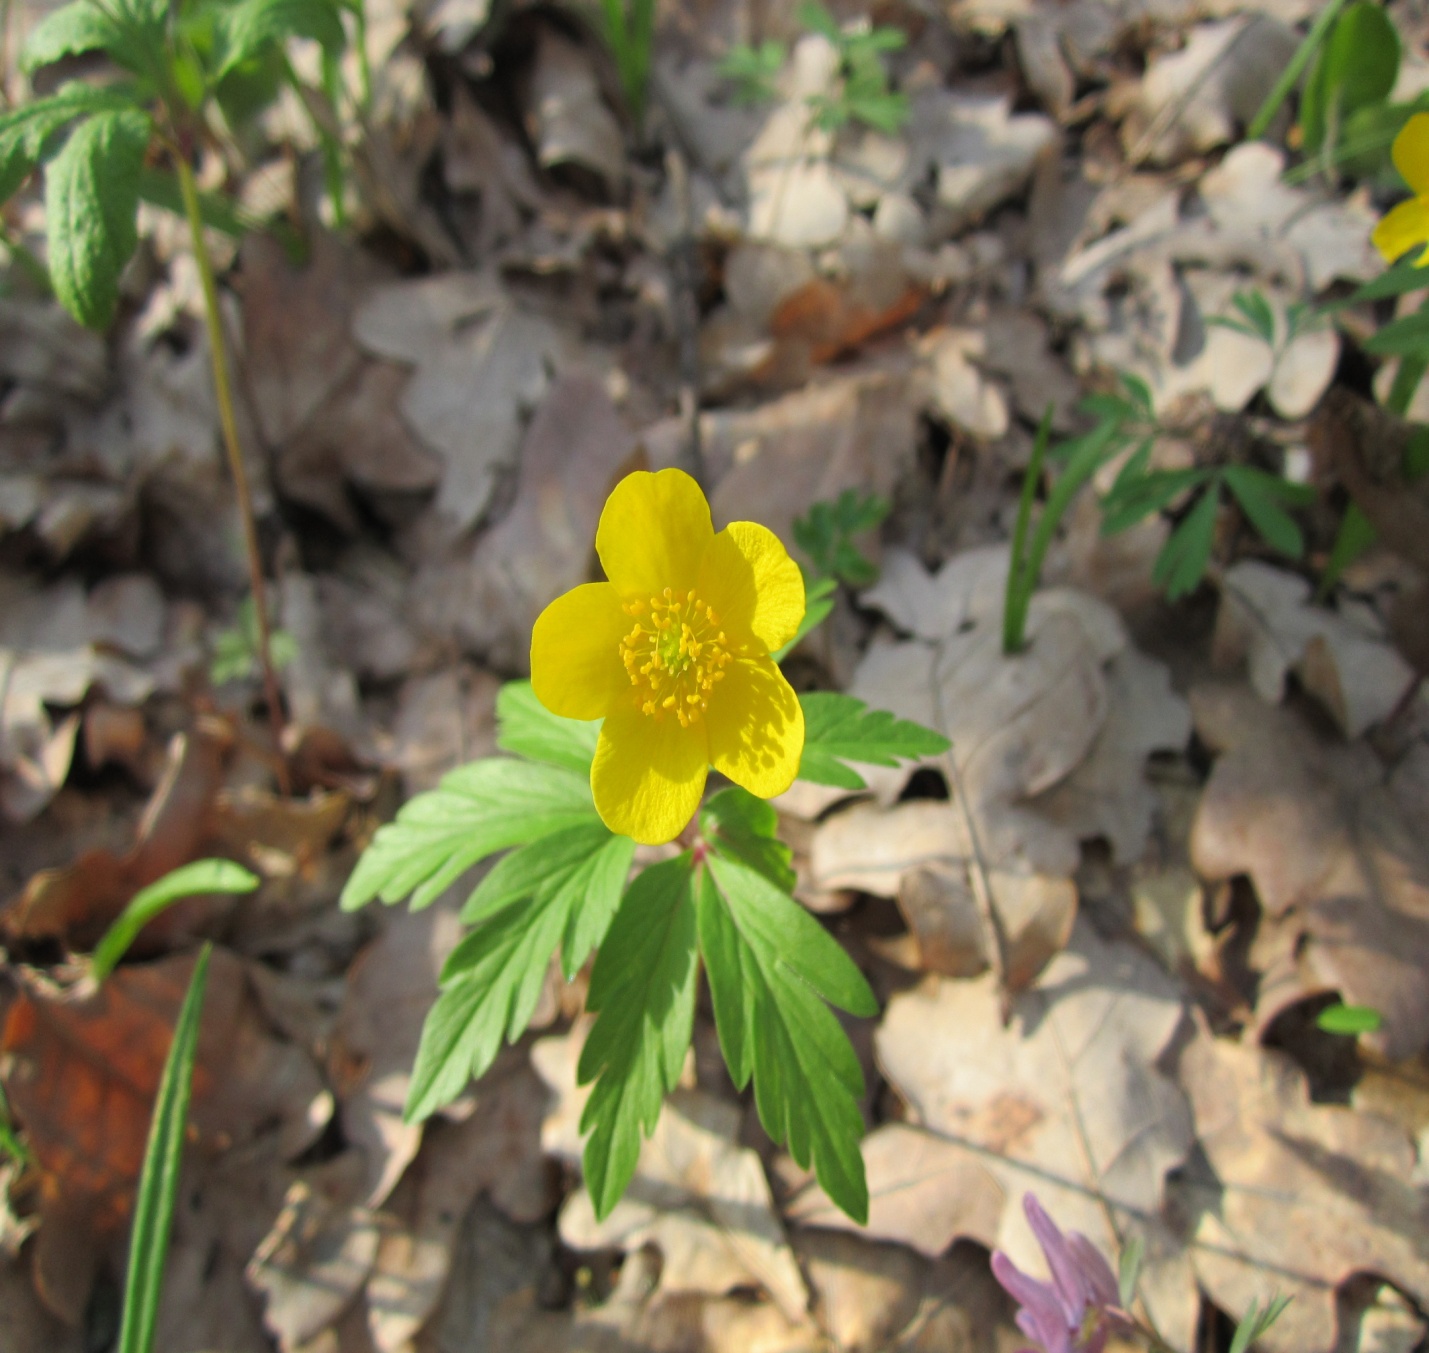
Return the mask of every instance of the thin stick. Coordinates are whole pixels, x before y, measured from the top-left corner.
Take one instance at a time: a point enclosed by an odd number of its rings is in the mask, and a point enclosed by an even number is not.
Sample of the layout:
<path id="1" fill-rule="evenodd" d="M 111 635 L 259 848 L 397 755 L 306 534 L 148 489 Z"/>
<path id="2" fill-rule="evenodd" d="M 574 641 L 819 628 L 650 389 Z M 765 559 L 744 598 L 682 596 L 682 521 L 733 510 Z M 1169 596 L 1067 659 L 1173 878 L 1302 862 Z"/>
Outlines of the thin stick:
<path id="1" fill-rule="evenodd" d="M 285 720 L 281 691 L 271 657 L 271 634 L 261 553 L 252 499 L 235 416 L 219 304 L 212 262 L 206 242 L 197 188 L 188 159 L 174 146 L 171 151 L 180 185 L 205 302 L 205 316 L 216 396 L 224 445 L 239 503 L 258 637 L 258 653 L 270 723 L 280 756 Z M 285 771 L 280 771 L 280 781 L 287 779 Z"/>

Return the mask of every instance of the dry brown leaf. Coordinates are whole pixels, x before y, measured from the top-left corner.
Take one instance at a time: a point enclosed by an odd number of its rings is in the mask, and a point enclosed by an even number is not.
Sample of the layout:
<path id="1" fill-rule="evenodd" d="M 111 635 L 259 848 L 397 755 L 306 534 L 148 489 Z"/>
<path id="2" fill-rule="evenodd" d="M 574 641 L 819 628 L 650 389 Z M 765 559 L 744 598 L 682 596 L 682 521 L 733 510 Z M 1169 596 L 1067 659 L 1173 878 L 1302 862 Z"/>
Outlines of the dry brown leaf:
<path id="1" fill-rule="evenodd" d="M 1225 572 L 1222 582 L 1222 600 L 1213 644 L 1218 665 L 1226 667 L 1246 660 L 1252 685 L 1261 698 L 1273 704 L 1283 700 L 1287 676 L 1293 671 L 1303 686 L 1323 704 L 1348 737 L 1356 738 L 1394 712 L 1416 678 L 1412 668 L 1365 620 L 1358 623 L 1311 602 L 1311 584 L 1301 577 L 1253 560 L 1243 560 Z"/>
<path id="2" fill-rule="evenodd" d="M 405 1121 L 403 1111 L 424 1019 L 437 995 L 437 978 L 445 959 L 460 937 L 461 928 L 453 907 L 439 904 L 418 912 L 396 911 L 388 915 L 382 934 L 359 954 L 349 970 L 343 999 L 331 1040 L 328 1073 L 338 1099 L 345 1138 L 364 1152 L 365 1176 L 357 1197 L 368 1207 L 380 1206 L 416 1156 L 422 1139 L 422 1124 Z"/>
<path id="3" fill-rule="evenodd" d="M 831 1202 L 816 1182 L 807 1186 L 784 1208 L 787 1219 L 799 1225 L 849 1231 L 872 1239 L 898 1242 L 936 1260 L 959 1238 L 968 1238 L 992 1249 L 997 1243 L 1005 1199 L 1003 1188 L 976 1152 L 934 1133 L 903 1123 L 886 1123 L 864 1137 L 861 1147 L 869 1186 L 870 1210 L 866 1228 L 853 1222 Z"/>
<path id="4" fill-rule="evenodd" d="M 6 934 L 11 938 L 61 938 L 81 950 L 93 944 L 139 889 L 199 855 L 209 831 L 215 798 L 233 745 L 233 730 L 222 720 L 205 719 L 190 733 L 177 735 L 170 744 L 168 769 L 149 801 L 132 850 L 121 856 L 101 846 L 85 852 L 67 867 L 39 872 L 0 917 Z M 184 934 L 209 908 L 200 900 L 178 903 L 144 929 L 146 941 Z"/>
<path id="5" fill-rule="evenodd" d="M 380 748 L 382 760 L 400 770 L 405 791 L 409 796 L 434 788 L 444 774 L 461 763 L 495 753 L 495 703 L 501 682 L 489 673 L 464 664 L 429 675 L 410 677 L 400 688 L 390 734 L 391 743 Z"/>
<path id="6" fill-rule="evenodd" d="M 1363 1038 L 1385 1055 L 1397 1060 L 1412 1055 L 1429 1043 L 1429 991 L 1423 977 L 1429 958 L 1429 856 L 1424 849 L 1421 809 L 1412 815 L 1386 785 L 1386 776 L 1376 757 L 1362 744 L 1344 746 L 1315 735 L 1300 716 L 1288 709 L 1268 709 L 1244 688 L 1208 687 L 1193 692 L 1192 705 L 1199 737 L 1220 755 L 1205 791 L 1191 837 L 1191 860 L 1203 878 L 1217 880 L 1248 874 L 1268 919 L 1251 960 L 1270 965 L 1261 982 L 1256 1018 L 1262 1026 L 1289 1003 L 1318 992 L 1339 991 L 1346 1003 L 1371 1006 L 1383 1013 L 1384 1028 Z"/>
<path id="7" fill-rule="evenodd" d="M 535 1221 L 549 1213 L 557 1198 L 553 1165 L 542 1156 L 539 1136 L 546 1098 L 545 1087 L 518 1053 L 504 1066 L 499 1063 L 475 1086 L 476 1109 L 459 1123 L 438 1121 L 428 1126 L 422 1149 L 387 1202 L 385 1226 L 366 1293 L 369 1332 L 378 1353 L 402 1353 L 435 1312 L 452 1271 L 453 1254 L 465 1216 L 478 1193 L 488 1188 L 504 1211 L 518 1221 Z"/>
<path id="8" fill-rule="evenodd" d="M 939 328 L 926 335 L 920 343 L 920 350 L 928 362 L 928 380 L 933 407 L 954 425 L 976 439 L 983 441 L 995 440 L 1008 432 L 1009 416 L 1006 400 L 999 387 L 986 376 L 975 362 L 986 356 L 986 340 L 979 331 Z"/>
<path id="9" fill-rule="evenodd" d="M 530 79 L 527 116 L 538 158 L 543 169 L 572 163 L 599 174 L 608 193 L 618 194 L 626 178 L 624 139 L 620 125 L 602 99 L 589 54 L 547 24 L 541 24 Z"/>
<path id="10" fill-rule="evenodd" d="M 633 467 L 634 439 L 601 384 L 586 372 L 573 372 L 559 379 L 542 403 L 523 440 L 516 500 L 506 518 L 481 536 L 469 553 L 426 571 L 419 587 L 424 614 L 438 632 L 453 633 L 504 670 L 524 670 L 529 662 L 530 631 L 540 611 L 554 597 L 586 580 L 590 573 L 595 528 L 607 494 L 623 471 Z"/>
<path id="11" fill-rule="evenodd" d="M 1015 1203 L 1032 1189 L 1062 1227 L 1083 1231 L 1105 1254 L 1116 1255 L 1129 1228 L 1149 1233 L 1142 1291 L 1160 1328 L 1175 1348 L 1190 1348 L 1198 1308 L 1187 1268 L 1160 1224 L 1167 1172 L 1184 1162 L 1193 1142 L 1189 1111 L 1182 1093 L 1155 1065 L 1173 1040 L 1185 1013 L 1179 990 L 1154 963 L 1130 945 L 1104 942 L 1081 920 L 1067 949 L 1050 963 L 1032 988 L 1013 999 L 1011 1024 L 1004 1025 L 998 984 L 992 974 L 971 981 L 933 978 L 890 1002 L 875 1041 L 880 1066 L 909 1109 L 912 1122 L 977 1151 L 1007 1194 L 996 1243 L 1024 1267 L 1037 1266 L 1036 1245 Z"/>
<path id="12" fill-rule="evenodd" d="M 1391 1282 L 1422 1308 L 1429 1300 L 1429 1194 L 1410 1184 L 1416 1152 L 1404 1131 L 1384 1119 L 1343 1106 L 1311 1103 L 1305 1075 L 1281 1053 L 1200 1036 L 1180 1056 L 1180 1078 L 1193 1106 L 1197 1134 L 1214 1176 L 1201 1181 L 1201 1215 L 1192 1254 L 1197 1276 L 1214 1302 L 1238 1320 L 1255 1301 L 1263 1306 L 1272 1287 L 1293 1300 L 1259 1342 L 1270 1353 L 1326 1353 L 1340 1345 L 1335 1290 L 1354 1274 L 1373 1273 Z"/>
<path id="13" fill-rule="evenodd" d="M 44 1217 L 36 1259 L 37 1281 L 45 1301 L 69 1320 L 79 1319 L 92 1273 L 85 1260 L 124 1225 L 143 1158 L 153 1098 L 194 960 L 188 955 L 144 966 L 119 968 L 98 991 L 48 992 L 39 987 L 23 992 L 8 1011 L 0 1047 L 8 1056 L 5 1087 L 44 1175 Z M 212 958 L 193 1085 L 193 1121 L 205 1152 L 220 1154 L 249 1146 L 260 1137 L 274 1138 L 284 1159 L 300 1153 L 319 1136 L 331 1112 L 331 1099 L 305 1054 L 272 1038 L 248 985 L 243 962 L 219 949 Z"/>

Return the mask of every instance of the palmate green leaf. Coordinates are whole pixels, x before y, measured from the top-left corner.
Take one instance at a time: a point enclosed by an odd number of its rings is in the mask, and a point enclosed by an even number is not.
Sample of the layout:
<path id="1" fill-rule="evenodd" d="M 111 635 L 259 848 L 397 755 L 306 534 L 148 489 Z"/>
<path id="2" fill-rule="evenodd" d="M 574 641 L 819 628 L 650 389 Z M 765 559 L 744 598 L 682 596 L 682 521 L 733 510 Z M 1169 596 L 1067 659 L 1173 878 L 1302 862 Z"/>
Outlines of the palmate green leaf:
<path id="1" fill-rule="evenodd" d="M 108 326 L 117 304 L 119 277 L 137 245 L 136 217 L 140 173 L 152 130 L 149 117 L 139 110 L 97 112 L 77 126 L 46 169 L 46 223 L 51 277 L 57 299 L 84 325 L 98 330 Z"/>
<path id="2" fill-rule="evenodd" d="M 314 40 L 331 56 L 339 56 L 346 40 L 338 6 L 331 0 L 240 0 L 222 12 L 217 35 L 218 53 L 213 77 L 218 80 L 238 66 L 256 56 L 270 43 L 298 37 Z"/>
<path id="3" fill-rule="evenodd" d="M 592 973 L 586 1008 L 597 1013 L 577 1066 L 579 1083 L 595 1082 L 581 1119 L 581 1131 L 589 1133 L 583 1156 L 584 1175 L 598 1219 L 607 1216 L 634 1175 L 642 1140 L 653 1132 L 665 1094 L 676 1085 L 692 1035 L 696 981 L 696 923 L 691 856 L 687 853 L 647 868 L 631 885 L 604 940 Z"/>
<path id="4" fill-rule="evenodd" d="M 829 692 L 813 692 L 799 696 L 805 718 L 805 741 L 798 778 L 811 782 L 855 790 L 867 787 L 863 778 L 846 763 L 851 761 L 893 767 L 901 760 L 937 755 L 947 750 L 950 744 L 942 735 L 913 722 L 898 719 L 889 712 L 867 709 L 863 702 L 846 695 Z"/>
<path id="5" fill-rule="evenodd" d="M 796 876 L 791 864 L 792 850 L 777 837 L 778 813 L 769 803 L 738 787 L 733 786 L 713 795 L 700 812 L 700 834 L 715 849 L 740 861 L 762 874 L 785 892 L 793 890 Z"/>
<path id="6" fill-rule="evenodd" d="M 1168 599 L 1174 600 L 1195 590 L 1205 573 L 1213 546 L 1220 485 L 1214 481 L 1178 525 L 1161 550 L 1153 567 L 1153 582 L 1164 588 Z"/>
<path id="7" fill-rule="evenodd" d="M 539 702 L 529 681 L 516 681 L 503 684 L 497 699 L 497 745 L 507 752 L 547 764 L 566 768 L 584 775 L 589 775 L 602 721 L 580 721 L 553 715 Z"/>
<path id="8" fill-rule="evenodd" d="M 376 898 L 392 905 L 410 895 L 413 910 L 429 905 L 474 864 L 496 852 L 538 840 L 561 830 L 597 821 L 588 779 L 573 771 L 501 757 L 473 762 L 447 774 L 436 789 L 416 796 L 401 808 L 395 820 L 379 829 L 345 885 L 340 901 L 343 910 L 353 910 Z"/>
<path id="9" fill-rule="evenodd" d="M 1236 465 L 1225 468 L 1222 478 L 1259 534 L 1274 548 L 1292 558 L 1299 559 L 1304 552 L 1304 538 L 1299 526 L 1280 503 L 1287 501 L 1303 503 L 1307 493 L 1313 498 L 1313 490 L 1291 483 L 1251 466 Z"/>
<path id="10" fill-rule="evenodd" d="M 450 954 L 441 973 L 439 995 L 424 1024 L 405 1111 L 407 1121 L 420 1121 L 459 1096 L 470 1079 L 484 1074 L 505 1040 L 514 1041 L 525 1031 L 540 994 L 549 962 L 559 944 L 566 977 L 572 977 L 604 935 L 616 910 L 631 864 L 635 844 L 628 838 L 611 834 L 598 820 L 557 831 L 504 857 L 486 876 L 463 910 L 462 920 L 478 922 Z"/>
<path id="11" fill-rule="evenodd" d="M 797 1163 L 813 1170 L 828 1196 L 856 1222 L 867 1223 L 868 1189 L 859 1143 L 865 1127 L 858 1103 L 865 1087 L 858 1059 L 829 1005 L 859 1016 L 877 1015 L 878 1002 L 849 956 L 799 904 L 762 874 L 716 848 L 699 874 L 696 890 L 700 946 L 709 980 L 721 1046 L 732 1079 L 740 1090 L 753 1079 L 759 1119 L 772 1140 L 786 1145 Z"/>

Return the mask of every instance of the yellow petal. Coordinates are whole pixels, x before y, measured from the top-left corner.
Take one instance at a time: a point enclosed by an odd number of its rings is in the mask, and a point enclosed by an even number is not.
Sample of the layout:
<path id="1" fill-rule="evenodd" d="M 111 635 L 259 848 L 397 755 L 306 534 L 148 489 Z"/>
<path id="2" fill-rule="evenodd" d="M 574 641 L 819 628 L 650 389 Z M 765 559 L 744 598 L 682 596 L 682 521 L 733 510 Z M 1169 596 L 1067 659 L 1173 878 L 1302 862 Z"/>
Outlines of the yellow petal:
<path id="1" fill-rule="evenodd" d="M 1401 129 L 1392 146 L 1392 162 L 1416 196 L 1429 193 L 1429 113 L 1418 113 L 1409 119 Z"/>
<path id="2" fill-rule="evenodd" d="M 671 716 L 659 721 L 643 713 L 630 701 L 622 701 L 606 718 L 597 744 L 591 775 L 593 798 L 600 816 L 611 831 L 629 836 L 641 844 L 660 844 L 674 839 L 694 816 L 704 790 L 709 759 L 707 734 L 703 721 L 684 728 Z"/>
<path id="3" fill-rule="evenodd" d="M 702 563 L 697 593 L 701 600 L 714 607 L 722 626 L 738 641 L 750 635 L 767 651 L 775 650 L 792 639 L 805 612 L 805 591 L 801 572 L 773 531 L 753 522 L 734 522 L 714 537 Z"/>
<path id="4" fill-rule="evenodd" d="M 1388 262 L 1392 263 L 1415 246 L 1429 243 L 1429 198 L 1417 197 L 1398 203 L 1376 226 L 1372 235 L 1372 242 Z"/>
<path id="5" fill-rule="evenodd" d="M 756 796 L 768 798 L 786 791 L 797 777 L 805 736 L 804 718 L 798 699 L 775 663 L 767 657 L 740 660 L 730 665 L 710 700 L 707 715 L 711 759 L 716 769 Z"/>
<path id="6" fill-rule="evenodd" d="M 611 493 L 602 512 L 596 536 L 596 548 L 607 577 L 622 597 L 648 599 L 668 588 L 685 592 L 695 586 L 702 558 L 714 534 L 708 504 L 696 481 L 679 469 L 667 469 L 656 473 L 636 472 L 624 477 Z"/>
<path id="7" fill-rule="evenodd" d="M 630 681 L 618 651 L 620 642 L 633 623 L 621 608 L 619 595 L 608 582 L 580 585 L 551 602 L 539 616 L 533 629 L 531 649 L 532 686 L 538 699 L 552 713 L 569 718 L 587 720 L 604 717 L 619 697 L 630 689 Z"/>

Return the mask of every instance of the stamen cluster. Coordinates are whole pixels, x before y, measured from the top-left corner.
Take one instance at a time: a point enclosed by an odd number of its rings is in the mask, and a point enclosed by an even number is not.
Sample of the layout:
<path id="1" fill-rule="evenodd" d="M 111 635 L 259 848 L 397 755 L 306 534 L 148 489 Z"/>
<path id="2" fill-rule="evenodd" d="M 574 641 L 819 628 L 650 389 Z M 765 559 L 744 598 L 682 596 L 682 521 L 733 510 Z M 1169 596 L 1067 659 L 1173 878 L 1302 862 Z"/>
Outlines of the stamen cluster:
<path id="1" fill-rule="evenodd" d="M 701 602 L 693 590 L 683 594 L 665 588 L 661 596 L 623 603 L 623 610 L 635 620 L 634 628 L 620 641 L 619 653 L 632 682 L 642 699 L 642 711 L 659 722 L 669 712 L 684 728 L 697 721 L 707 707 L 709 695 L 733 658 L 715 609 Z"/>

